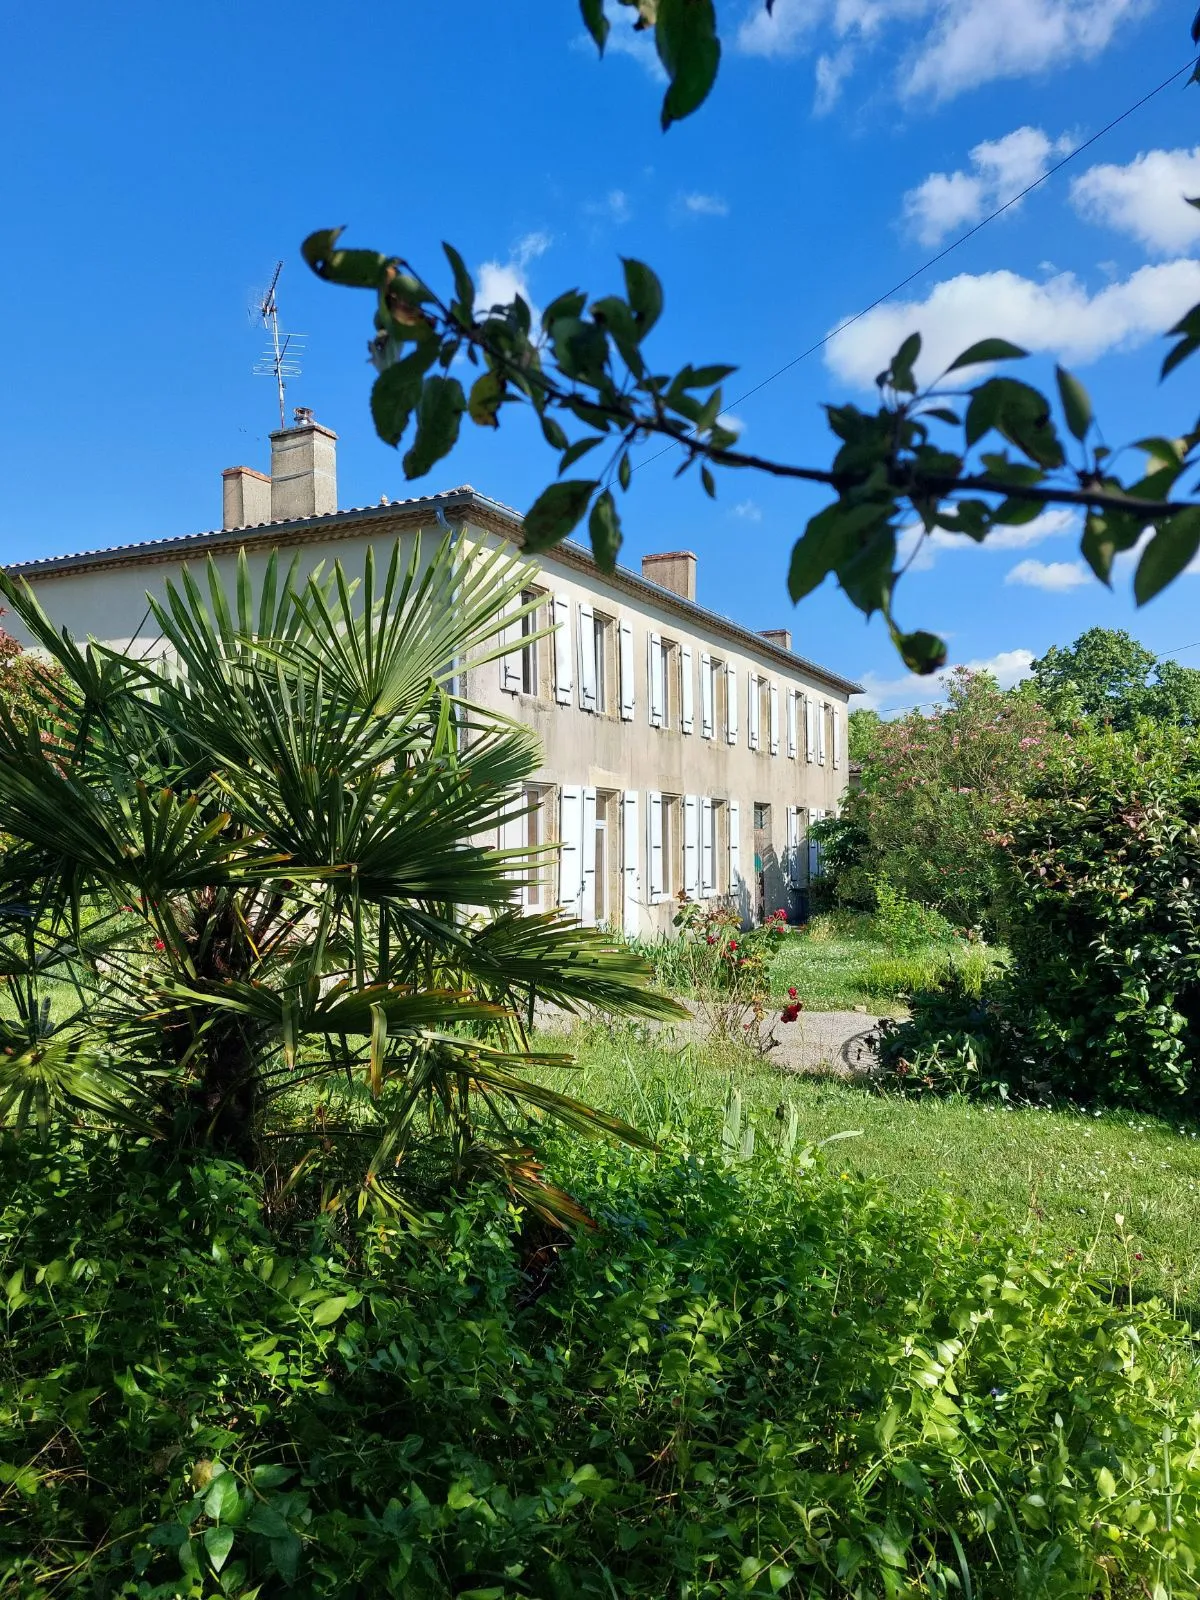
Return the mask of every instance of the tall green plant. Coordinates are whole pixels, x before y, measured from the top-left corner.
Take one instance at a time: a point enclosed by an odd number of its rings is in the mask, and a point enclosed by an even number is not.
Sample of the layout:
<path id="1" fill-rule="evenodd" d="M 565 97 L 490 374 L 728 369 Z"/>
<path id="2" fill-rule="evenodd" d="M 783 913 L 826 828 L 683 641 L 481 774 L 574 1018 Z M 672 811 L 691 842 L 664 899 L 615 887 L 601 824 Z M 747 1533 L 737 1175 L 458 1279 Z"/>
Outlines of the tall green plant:
<path id="1" fill-rule="evenodd" d="M 527 582 L 527 568 L 509 553 L 465 553 L 449 538 L 432 552 L 416 541 L 406 564 L 399 543 L 382 572 L 368 553 L 360 591 L 338 564 L 327 579 L 281 572 L 273 555 L 256 592 L 243 551 L 231 594 L 210 561 L 203 584 L 188 570 L 151 606 L 172 665 L 165 671 L 57 633 L 28 589 L 0 576 L 4 596 L 59 671 L 34 678 L 27 709 L 0 704 L 0 829 L 17 841 L 2 862 L 3 973 L 11 1003 L 0 1023 L 0 1112 L 22 1124 L 63 1102 L 212 1145 L 257 1166 L 269 1161 L 282 1105 L 320 1108 L 318 1151 L 363 1149 L 364 1191 L 399 1198 L 389 1179 L 417 1146 L 436 1149 L 455 1177 L 490 1168 L 540 1205 L 549 1202 L 522 1127 L 530 1111 L 635 1139 L 626 1126 L 523 1075 L 532 1060 L 523 1022 L 538 995 L 570 1008 L 591 1004 L 647 1016 L 674 1014 L 673 1003 L 650 991 L 648 969 L 633 955 L 557 912 L 523 914 L 519 891 L 539 857 L 491 847 L 539 759 L 530 731 L 455 696 L 461 664 L 502 654 L 501 616 Z"/>

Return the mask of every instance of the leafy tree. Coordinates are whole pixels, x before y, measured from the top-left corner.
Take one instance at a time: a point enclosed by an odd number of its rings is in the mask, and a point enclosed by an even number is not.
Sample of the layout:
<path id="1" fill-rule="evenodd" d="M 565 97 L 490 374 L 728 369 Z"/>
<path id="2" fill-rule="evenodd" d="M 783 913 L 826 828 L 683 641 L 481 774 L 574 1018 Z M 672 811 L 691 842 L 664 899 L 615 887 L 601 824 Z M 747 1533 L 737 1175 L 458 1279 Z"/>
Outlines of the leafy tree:
<path id="1" fill-rule="evenodd" d="M 206 595 L 189 569 L 151 608 L 175 664 L 170 672 L 58 635 L 29 590 L 0 574 L 0 590 L 59 671 L 32 679 L 28 711 L 0 703 L 0 828 L 16 842 L 0 863 L 0 971 L 11 1002 L 0 1017 L 0 1113 L 21 1125 L 65 1102 L 146 1130 L 211 1144 L 254 1166 L 279 1163 L 291 1133 L 302 1161 L 329 1164 L 335 1186 L 351 1149 L 364 1190 L 400 1203 L 390 1180 L 412 1153 L 437 1154 L 454 1179 L 492 1169 L 535 1204 L 570 1213 L 570 1202 L 546 1189 L 522 1129 L 530 1114 L 547 1113 L 586 1130 L 635 1136 L 629 1128 L 523 1075 L 535 1061 L 524 1031 L 536 997 L 646 1016 L 677 1014 L 636 957 L 557 912 L 521 914 L 518 895 L 539 857 L 489 847 L 506 821 L 524 813 L 520 787 L 539 762 L 531 732 L 454 697 L 456 663 L 500 655 L 500 616 L 529 578 L 511 552 L 465 558 L 450 538 L 432 553 L 416 541 L 406 566 L 398 543 L 384 572 L 368 556 L 360 597 L 338 564 L 327 581 L 280 572 L 273 555 L 256 595 L 243 551 L 232 595 L 209 562 Z"/>
<path id="2" fill-rule="evenodd" d="M 1117 729 L 1129 730 L 1141 718 L 1190 727 L 1200 725 L 1200 671 L 1159 659 L 1125 631 L 1094 627 L 1082 633 L 1070 647 L 1053 647 L 1032 665 L 1032 686 L 1039 700 L 1063 721 L 1082 715 Z"/>
<path id="3" fill-rule="evenodd" d="M 881 611 L 904 662 L 919 673 L 933 672 L 946 661 L 944 641 L 924 629 L 902 629 L 895 617 L 898 534 L 916 520 L 926 537 L 939 529 L 982 543 L 994 528 L 1030 521 L 1048 504 L 1078 507 L 1086 513 L 1080 550 L 1100 580 L 1110 584 L 1114 557 L 1136 545 L 1147 525 L 1155 530 L 1135 569 L 1134 596 L 1144 604 L 1177 576 L 1200 549 L 1200 500 L 1174 498 L 1179 479 L 1200 462 L 1200 425 L 1131 444 L 1141 464 L 1120 477 L 1080 380 L 1059 366 L 1056 400 L 994 367 L 1026 354 L 1004 339 L 986 338 L 964 351 L 930 385 L 920 386 L 913 372 L 923 344 L 917 331 L 905 339 L 878 378 L 879 406 L 873 411 L 848 403 L 824 408 L 838 446 L 829 467 L 768 459 L 736 448 L 736 435 L 722 424 L 723 382 L 737 369 L 721 362 L 688 363 L 673 374 L 654 370 L 646 343 L 664 308 L 663 286 L 647 264 L 625 258 L 623 291 L 593 298 L 574 287 L 554 297 L 534 330 L 531 309 L 519 294 L 507 303 L 483 307 L 459 251 L 445 244 L 451 286 L 442 289 L 403 256 L 342 247 L 339 229 L 324 229 L 306 238 L 302 255 L 321 278 L 375 295 L 372 413 L 379 437 L 396 447 L 414 425 L 402 468 L 409 479 L 423 476 L 454 448 L 464 416 L 480 427 L 498 428 L 506 405 L 529 404 L 558 460 L 558 478 L 534 501 L 525 521 L 525 541 L 535 551 L 555 545 L 587 518 L 592 550 L 601 569 L 612 570 L 622 539 L 616 492 L 631 489 L 634 450 L 653 439 L 678 447 L 680 474 L 696 468 L 706 493 L 716 495 L 715 468 L 751 469 L 832 489 L 836 497 L 812 518 L 792 553 L 787 587 L 797 602 L 833 575 L 852 603 L 869 616 Z M 664 129 L 702 105 L 718 73 L 720 41 L 714 0 L 621 0 L 652 33 L 668 82 L 661 115 Z M 1176 341 L 1162 364 L 1164 378 L 1200 347 L 1199 304 L 1169 331 Z M 602 0 L 580 0 L 584 21 L 601 52 L 609 31 Z M 467 389 L 453 370 L 463 357 L 478 373 Z M 587 457 L 585 476 L 564 476 Z M 1191 33 L 1200 42 L 1200 14 Z"/>
<path id="4" fill-rule="evenodd" d="M 861 708 L 850 711 L 848 718 L 848 752 L 850 761 L 860 763 L 870 758 L 877 746 L 884 721 L 876 710 Z"/>

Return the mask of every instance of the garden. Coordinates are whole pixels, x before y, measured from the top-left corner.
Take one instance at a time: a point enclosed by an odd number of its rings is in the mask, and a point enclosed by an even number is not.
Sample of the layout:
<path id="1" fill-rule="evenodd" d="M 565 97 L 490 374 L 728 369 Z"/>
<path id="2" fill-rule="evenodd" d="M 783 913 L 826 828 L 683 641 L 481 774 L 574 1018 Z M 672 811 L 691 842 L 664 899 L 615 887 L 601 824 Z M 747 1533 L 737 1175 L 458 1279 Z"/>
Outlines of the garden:
<path id="1" fill-rule="evenodd" d="M 1195 786 L 1191 728 L 1180 715 L 1113 718 L 1039 677 L 1019 692 L 964 676 L 934 715 L 854 728 L 861 782 L 825 835 L 824 905 L 806 929 L 743 930 L 719 908 L 681 905 L 677 939 L 646 950 L 516 902 L 539 853 L 489 849 L 538 757 L 528 733 L 455 698 L 445 662 L 502 651 L 496 617 L 523 593 L 524 568 L 509 556 L 460 569 L 447 545 L 368 572 L 355 600 L 341 572 L 303 582 L 275 568 L 226 592 L 212 569 L 170 589 L 156 618 L 182 670 L 166 673 L 58 636 L 25 591 L 0 580 L 43 655 L 4 653 L 0 699 L 0 1286 L 0 1596 L 300 1600 L 392 1594 L 484 1600 L 746 1596 L 1181 1597 L 1200 1586 L 1200 1251 L 1195 1242 Z M 747 1016 L 782 1034 L 816 1011 L 859 1008 L 884 1024 L 879 1068 L 860 1080 L 789 1072 L 745 1037 Z M 535 1032 L 543 1005 L 575 1026 Z"/>

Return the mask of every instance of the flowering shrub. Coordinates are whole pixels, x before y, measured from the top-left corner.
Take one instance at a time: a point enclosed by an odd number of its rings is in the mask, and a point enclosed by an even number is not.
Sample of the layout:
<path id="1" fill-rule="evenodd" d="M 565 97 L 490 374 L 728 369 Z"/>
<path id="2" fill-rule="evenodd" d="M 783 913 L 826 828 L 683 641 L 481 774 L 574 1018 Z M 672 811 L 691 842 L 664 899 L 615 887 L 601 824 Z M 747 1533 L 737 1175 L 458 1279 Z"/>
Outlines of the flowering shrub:
<path id="1" fill-rule="evenodd" d="M 763 1039 L 761 1024 L 765 1018 L 769 994 L 771 961 L 786 935 L 787 919 L 784 910 L 774 912 L 759 926 L 743 930 L 739 912 L 726 902 L 692 902 L 681 894 L 674 924 L 678 931 L 678 958 L 689 977 L 689 986 L 696 996 L 698 1009 L 715 1036 L 730 1039 L 745 1039 L 767 1049 L 773 1047 L 770 1033 Z"/>

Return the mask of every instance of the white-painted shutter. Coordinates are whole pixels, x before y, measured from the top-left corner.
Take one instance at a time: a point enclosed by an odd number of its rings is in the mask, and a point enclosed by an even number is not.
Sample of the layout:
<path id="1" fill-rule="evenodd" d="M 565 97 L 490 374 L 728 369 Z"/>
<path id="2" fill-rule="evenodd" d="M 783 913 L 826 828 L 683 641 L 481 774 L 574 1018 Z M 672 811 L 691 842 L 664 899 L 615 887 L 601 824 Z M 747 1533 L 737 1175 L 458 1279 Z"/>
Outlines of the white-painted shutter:
<path id="1" fill-rule="evenodd" d="M 500 686 L 502 691 L 510 693 L 520 692 L 522 679 L 520 653 L 516 650 L 511 650 L 499 659 Z M 500 641 L 506 646 L 514 645 L 519 635 L 520 624 L 509 622 L 505 625 Z"/>
<path id="2" fill-rule="evenodd" d="M 627 791 L 622 798 L 622 875 L 623 897 L 623 927 L 627 937 L 636 938 L 640 932 L 638 799 L 636 791 Z"/>
<path id="3" fill-rule="evenodd" d="M 778 688 L 773 682 L 769 687 L 769 754 L 776 757 L 779 750 L 779 697 Z"/>
<path id="4" fill-rule="evenodd" d="M 701 733 L 703 738 L 712 739 L 714 734 L 714 679 L 711 658 L 707 652 L 702 652 L 700 660 Z"/>
<path id="5" fill-rule="evenodd" d="M 700 890 L 700 804 L 698 795 L 686 795 L 684 799 L 684 891 L 690 899 L 698 899 Z"/>
<path id="6" fill-rule="evenodd" d="M 579 697 L 580 709 L 595 713 L 597 706 L 597 672 L 596 639 L 593 607 L 585 602 L 580 602 L 578 609 Z"/>
<path id="7" fill-rule="evenodd" d="M 838 705 L 835 703 L 830 706 L 831 716 L 832 763 L 835 770 L 841 766 L 841 723 Z"/>
<path id="8" fill-rule="evenodd" d="M 810 836 L 808 840 L 808 876 L 810 884 L 822 876 L 822 863 L 819 843 Z M 810 824 L 820 820 L 826 815 L 823 810 L 817 809 L 811 809 L 809 815 Z"/>
<path id="9" fill-rule="evenodd" d="M 681 650 L 681 729 L 684 734 L 692 734 L 694 726 L 694 699 L 693 652 L 690 646 L 684 645 Z"/>
<path id="10" fill-rule="evenodd" d="M 620 621 L 619 628 L 620 715 L 623 721 L 633 720 L 635 706 L 633 633 L 631 624 L 626 621 Z"/>
<path id="11" fill-rule="evenodd" d="M 562 594 L 554 594 L 552 606 L 555 635 L 555 697 L 558 704 L 570 704 L 573 689 L 572 650 L 570 619 L 571 608 L 569 598 Z"/>
<path id="12" fill-rule="evenodd" d="M 790 688 L 787 692 L 787 754 L 789 758 L 796 759 L 798 745 L 798 692 Z"/>
<path id="13" fill-rule="evenodd" d="M 560 813 L 559 904 L 578 914 L 582 889 L 582 790 L 576 786 L 563 786 L 560 792 Z"/>
<path id="14" fill-rule="evenodd" d="M 740 803 L 735 800 L 730 800 L 728 809 L 729 815 L 728 855 L 729 865 L 729 889 L 731 894 L 737 894 L 741 885 L 740 860 Z"/>
<path id="15" fill-rule="evenodd" d="M 752 673 L 748 675 L 748 745 L 751 750 L 758 750 L 760 746 L 760 712 L 759 679 L 757 674 Z"/>
<path id="16" fill-rule="evenodd" d="M 814 762 L 816 751 L 816 733 L 815 704 L 811 695 L 805 695 L 805 747 L 806 761 L 810 763 Z"/>
<path id="17" fill-rule="evenodd" d="M 663 822 L 662 815 L 663 799 L 661 793 L 651 791 L 648 796 L 647 818 L 648 824 L 648 883 L 651 902 L 659 901 L 664 896 Z"/>
<path id="18" fill-rule="evenodd" d="M 594 925 L 596 920 L 596 883 L 595 879 L 596 857 L 597 801 L 595 788 L 587 787 L 582 790 L 582 875 L 582 881 L 580 901 L 580 919 L 586 926 Z"/>
<path id="19" fill-rule="evenodd" d="M 705 796 L 701 801 L 700 840 L 700 897 L 711 897 L 715 891 L 715 850 L 713 801 Z"/>
<path id="20" fill-rule="evenodd" d="M 817 706 L 817 760 L 819 765 L 825 765 L 826 759 L 826 712 L 827 708 L 825 702 L 819 702 Z"/>
<path id="21" fill-rule="evenodd" d="M 648 678 L 649 722 L 652 727 L 662 727 L 664 723 L 664 692 L 663 653 L 661 637 L 655 633 L 648 635 Z"/>
<path id="22" fill-rule="evenodd" d="M 796 888 L 800 882 L 800 826 L 801 812 L 799 807 L 787 807 L 787 844 L 786 877 L 791 887 Z"/>
<path id="23" fill-rule="evenodd" d="M 727 743 L 736 744 L 738 735 L 737 673 L 735 665 L 726 664 Z"/>

